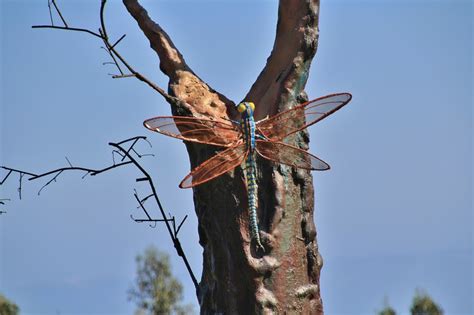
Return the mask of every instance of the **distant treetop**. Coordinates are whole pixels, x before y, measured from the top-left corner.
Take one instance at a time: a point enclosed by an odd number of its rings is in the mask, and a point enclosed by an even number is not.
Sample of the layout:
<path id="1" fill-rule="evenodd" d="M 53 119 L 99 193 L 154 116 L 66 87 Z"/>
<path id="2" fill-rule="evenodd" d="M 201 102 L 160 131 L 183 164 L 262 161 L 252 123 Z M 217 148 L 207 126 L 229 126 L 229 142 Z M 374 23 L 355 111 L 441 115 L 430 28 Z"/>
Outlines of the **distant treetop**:
<path id="1" fill-rule="evenodd" d="M 443 315 L 444 313 L 441 307 L 435 303 L 427 293 L 422 290 L 418 289 L 415 294 L 410 311 L 412 315 Z"/>
<path id="2" fill-rule="evenodd" d="M 18 315 L 19 313 L 19 307 L 15 304 L 7 299 L 6 297 L 1 294 L 0 295 L 0 314 L 3 315 Z"/>

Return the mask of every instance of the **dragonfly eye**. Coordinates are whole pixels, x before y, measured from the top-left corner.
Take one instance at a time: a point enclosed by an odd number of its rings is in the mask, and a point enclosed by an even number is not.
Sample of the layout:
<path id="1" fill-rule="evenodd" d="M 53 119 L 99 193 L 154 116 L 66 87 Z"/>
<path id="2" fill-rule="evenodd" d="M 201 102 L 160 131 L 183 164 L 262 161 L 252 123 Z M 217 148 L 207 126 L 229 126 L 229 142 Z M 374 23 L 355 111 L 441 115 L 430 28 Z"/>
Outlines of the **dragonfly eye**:
<path id="1" fill-rule="evenodd" d="M 243 113 L 246 109 L 246 107 L 244 103 L 240 103 L 237 107 L 237 109 L 239 113 Z"/>
<path id="2" fill-rule="evenodd" d="M 252 102 L 250 102 L 248 103 L 250 107 L 252 110 L 253 112 L 255 109 L 255 104 Z"/>

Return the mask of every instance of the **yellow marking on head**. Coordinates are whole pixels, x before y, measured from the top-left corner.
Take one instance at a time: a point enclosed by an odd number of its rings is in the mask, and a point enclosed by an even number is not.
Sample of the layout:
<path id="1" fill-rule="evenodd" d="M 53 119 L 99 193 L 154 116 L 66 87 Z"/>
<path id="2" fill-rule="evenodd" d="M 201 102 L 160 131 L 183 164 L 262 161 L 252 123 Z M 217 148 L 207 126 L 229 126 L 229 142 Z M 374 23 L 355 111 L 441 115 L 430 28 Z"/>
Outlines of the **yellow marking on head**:
<path id="1" fill-rule="evenodd" d="M 255 104 L 252 102 L 250 102 L 248 103 L 252 110 L 253 112 L 255 109 Z"/>
<path id="2" fill-rule="evenodd" d="M 243 113 L 246 109 L 246 107 L 244 103 L 240 103 L 237 107 L 237 109 L 239 113 Z"/>

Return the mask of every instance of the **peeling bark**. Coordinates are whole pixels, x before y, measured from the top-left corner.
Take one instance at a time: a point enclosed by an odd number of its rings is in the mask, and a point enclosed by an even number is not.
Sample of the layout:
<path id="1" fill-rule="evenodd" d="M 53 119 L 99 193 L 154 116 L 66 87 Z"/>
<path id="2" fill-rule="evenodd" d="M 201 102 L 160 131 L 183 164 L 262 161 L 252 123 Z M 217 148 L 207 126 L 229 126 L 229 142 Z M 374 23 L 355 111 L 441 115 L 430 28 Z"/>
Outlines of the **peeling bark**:
<path id="1" fill-rule="evenodd" d="M 322 314 L 323 310 L 320 296 L 319 277 L 322 261 L 318 249 L 313 215 L 314 211 L 314 191 L 310 172 L 272 163 L 258 158 L 258 172 L 259 202 L 258 215 L 262 240 L 266 249 L 264 254 L 255 252 L 250 243 L 245 183 L 242 170 L 238 168 L 209 182 L 194 188 L 195 209 L 199 222 L 200 243 L 203 248 L 203 271 L 198 294 L 202 314 L 282 314 L 287 313 Z M 255 115 L 257 120 L 274 114 L 304 101 L 306 97 L 304 90 L 311 62 L 316 52 L 318 37 L 319 0 L 280 0 L 279 15 L 275 43 L 266 65 L 244 99 L 257 104 Z M 145 9 L 135 0 L 123 0 L 127 9 L 136 21 L 160 59 L 160 68 L 169 78 L 168 93 L 182 101 L 170 105 L 174 115 L 205 116 L 217 119 L 238 117 L 233 102 L 211 88 L 192 71 L 165 31 L 149 17 Z M 186 143 L 192 169 L 214 154 L 216 149 L 208 146 Z M 291 142 L 306 150 L 310 139 L 307 133 L 303 131 L 293 136 Z"/>

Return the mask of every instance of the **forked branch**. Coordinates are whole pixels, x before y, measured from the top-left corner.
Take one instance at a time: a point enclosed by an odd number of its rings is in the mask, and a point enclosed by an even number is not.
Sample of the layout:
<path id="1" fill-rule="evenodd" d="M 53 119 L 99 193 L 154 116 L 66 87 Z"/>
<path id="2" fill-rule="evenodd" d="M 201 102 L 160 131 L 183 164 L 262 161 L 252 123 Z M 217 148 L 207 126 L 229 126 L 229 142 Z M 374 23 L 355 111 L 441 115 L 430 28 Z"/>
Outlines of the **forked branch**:
<path id="1" fill-rule="evenodd" d="M 60 168 L 39 174 L 36 174 L 4 166 L 0 167 L 8 172 L 6 174 L 1 181 L 0 185 L 4 184 L 11 174 L 15 173 L 19 175 L 19 185 L 18 192 L 21 200 L 21 194 L 22 180 L 25 175 L 30 177 L 27 180 L 32 181 L 47 177 L 52 176 L 40 189 L 38 194 L 51 183 L 56 182 L 60 175 L 66 172 L 73 171 L 80 171 L 85 172 L 83 178 L 88 175 L 93 176 L 101 174 L 114 169 L 129 165 L 133 165 L 138 168 L 144 177 L 137 178 L 137 181 L 147 181 L 152 192 L 144 198 L 139 198 L 138 194 L 135 189 L 134 196 L 146 217 L 145 219 L 136 219 L 131 214 L 131 218 L 137 223 L 147 222 L 154 223 L 150 227 L 155 227 L 157 222 L 164 223 L 175 248 L 177 253 L 182 259 L 197 291 L 199 289 L 197 280 L 191 268 L 178 237 L 179 230 L 187 218 L 187 214 L 179 223 L 176 229 L 176 218 L 170 214 L 167 215 L 160 201 L 153 181 L 149 174 L 141 165 L 138 161 L 141 157 L 146 156 L 151 154 L 139 154 L 135 147 L 140 140 L 145 141 L 151 146 L 144 136 L 135 137 L 116 143 L 109 143 L 114 149 L 112 165 L 99 169 L 73 166 L 71 162 L 66 158 L 69 166 Z M 149 199 L 154 200 L 159 210 L 161 218 L 154 218 L 146 208 L 144 204 Z M 116 164 L 114 154 L 118 154 L 122 157 L 120 162 Z M 9 199 L 0 199 L 0 205 L 4 205 Z M 7 212 L 3 210 L 0 210 L 0 215 Z"/>
<path id="2" fill-rule="evenodd" d="M 317 49 L 319 34 L 318 22 L 319 16 L 319 0 L 296 1 L 292 0 L 280 0 L 279 2 L 277 30 L 273 48 L 266 65 L 244 99 L 258 104 L 255 114 L 256 119 L 261 119 L 268 115 L 273 116 L 276 112 L 287 109 L 289 105 L 294 105 L 305 100 L 304 89 L 309 73 L 310 66 Z"/>
<path id="3" fill-rule="evenodd" d="M 170 103 L 180 116 L 184 113 L 178 109 L 184 109 L 185 114 L 197 117 L 202 116 L 217 118 L 228 118 L 236 113 L 234 109 L 234 103 L 213 89 L 205 82 L 194 73 L 186 63 L 183 56 L 164 29 L 157 23 L 152 20 L 145 9 L 141 6 L 137 0 L 122 0 L 125 6 L 140 28 L 149 41 L 151 47 L 158 55 L 162 72 L 169 77 L 169 93 L 183 101 L 180 103 Z"/>
<path id="4" fill-rule="evenodd" d="M 142 74 L 134 69 L 118 51 L 116 47 L 124 38 L 125 34 L 112 44 L 107 34 L 105 19 L 105 10 L 106 0 L 101 0 L 100 15 L 100 24 L 101 26 L 98 33 L 86 28 L 71 27 L 66 21 L 55 1 L 51 0 L 57 14 L 63 22 L 64 26 L 55 26 L 53 20 L 53 14 L 51 11 L 51 7 L 49 3 L 48 4 L 51 20 L 51 25 L 35 25 L 31 27 L 37 29 L 41 28 L 56 29 L 61 30 L 83 32 L 92 35 L 101 39 L 105 46 L 103 47 L 108 53 L 120 74 L 111 76 L 114 78 L 122 78 L 135 77 L 149 86 L 165 98 L 167 102 L 174 104 L 179 101 L 174 97 L 165 92 L 162 88 L 157 85 Z M 124 73 L 120 65 L 121 63 L 130 73 Z"/>

